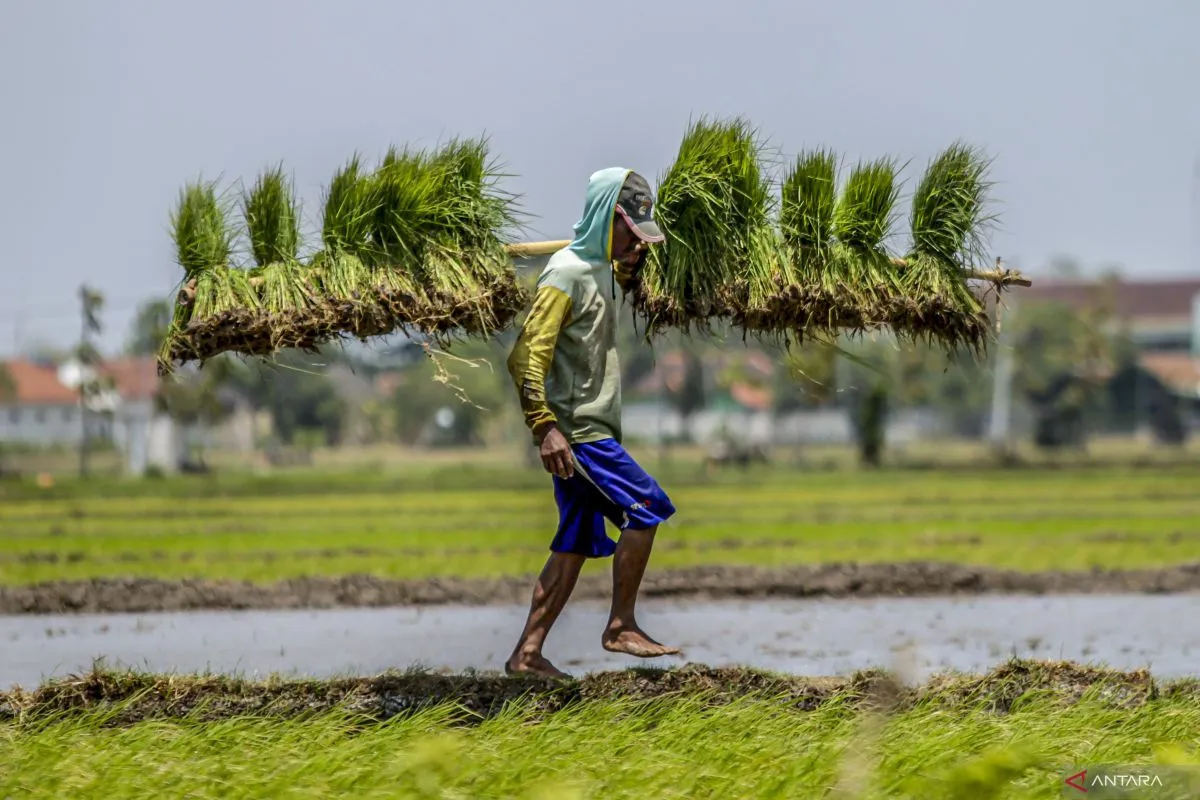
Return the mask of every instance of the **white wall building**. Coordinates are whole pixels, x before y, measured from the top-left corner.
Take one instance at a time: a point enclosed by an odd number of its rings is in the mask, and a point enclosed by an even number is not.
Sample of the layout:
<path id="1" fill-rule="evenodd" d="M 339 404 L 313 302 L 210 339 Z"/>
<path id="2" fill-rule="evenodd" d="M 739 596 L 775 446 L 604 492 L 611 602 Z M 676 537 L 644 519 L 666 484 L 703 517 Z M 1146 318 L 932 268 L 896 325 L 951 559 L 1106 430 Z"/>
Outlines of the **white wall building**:
<path id="1" fill-rule="evenodd" d="M 155 401 L 158 385 L 156 365 L 150 358 L 125 358 L 105 362 L 98 369 L 99 374 L 111 383 L 111 390 L 103 393 L 90 404 L 87 424 L 91 441 L 109 441 L 125 455 L 128 472 L 141 475 L 152 464 L 171 471 L 176 467 L 176 435 L 172 421 L 157 410 Z M 2 365 L 14 383 L 10 396 L 0 395 L 0 441 L 36 447 L 77 446 L 81 440 L 84 422 L 78 387 L 85 374 L 78 363 L 70 362 L 61 365 L 18 358 Z"/>

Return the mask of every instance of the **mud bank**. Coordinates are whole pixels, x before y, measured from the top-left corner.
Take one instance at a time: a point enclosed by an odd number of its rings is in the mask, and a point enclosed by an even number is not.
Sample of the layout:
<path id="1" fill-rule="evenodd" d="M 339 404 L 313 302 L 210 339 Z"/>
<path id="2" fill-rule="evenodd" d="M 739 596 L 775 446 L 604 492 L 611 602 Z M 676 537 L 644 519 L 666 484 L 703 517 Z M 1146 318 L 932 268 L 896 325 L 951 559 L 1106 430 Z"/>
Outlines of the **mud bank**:
<path id="1" fill-rule="evenodd" d="M 865 564 L 826 564 L 770 570 L 753 567 L 709 566 L 647 573 L 643 586 L 643 597 L 702 599 L 927 596 L 1098 594 L 1169 594 L 1200 591 L 1200 563 L 1158 569 L 1028 572 L 931 562 Z M 47 582 L 33 585 L 0 587 L 0 614 L 129 613 L 164 611 L 262 609 L 307 609 L 527 603 L 533 576 L 475 579 L 392 580 L 363 574 L 340 577 L 307 577 L 260 585 L 247 582 L 134 578 Z M 610 578 L 603 573 L 582 576 L 573 597 L 586 600 L 608 599 L 611 589 Z"/>
<path id="2" fill-rule="evenodd" d="M 1013 660 L 984 674 L 941 673 L 919 686 L 908 685 L 886 670 L 861 671 L 846 677 L 789 677 L 743 668 L 714 668 L 701 664 L 669 669 L 634 669 L 601 673 L 566 681 L 487 674 L 443 675 L 413 673 L 330 680 L 276 680 L 253 682 L 223 677 L 171 676 L 101 670 L 46 683 L 32 691 L 18 689 L 0 694 L 0 722 L 22 724 L 101 710 L 108 715 L 107 725 L 127 725 L 151 719 L 187 718 L 208 721 L 244 716 L 300 718 L 337 711 L 369 723 L 454 703 L 459 723 L 476 724 L 518 703 L 530 719 L 568 709 L 574 704 L 591 701 L 699 699 L 704 705 L 716 706 L 751 697 L 782 703 L 798 712 L 815 710 L 829 701 L 894 713 L 925 703 L 947 708 L 980 708 L 1007 714 L 1017 700 L 1033 691 L 1067 705 L 1084 700 L 1115 708 L 1136 708 L 1155 701 L 1200 697 L 1200 688 L 1194 680 L 1159 681 L 1143 670 L 1128 672 L 1088 668 L 1065 661 Z"/>

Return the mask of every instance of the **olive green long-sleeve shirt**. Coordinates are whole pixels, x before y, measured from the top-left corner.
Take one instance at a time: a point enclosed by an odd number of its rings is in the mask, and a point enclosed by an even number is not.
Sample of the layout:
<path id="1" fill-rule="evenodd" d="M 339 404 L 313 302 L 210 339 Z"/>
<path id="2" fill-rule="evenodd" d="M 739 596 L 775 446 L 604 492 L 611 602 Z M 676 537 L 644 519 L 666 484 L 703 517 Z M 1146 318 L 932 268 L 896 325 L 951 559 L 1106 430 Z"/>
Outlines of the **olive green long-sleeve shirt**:
<path id="1" fill-rule="evenodd" d="M 539 277 L 531 310 L 524 322 L 506 365 L 517 389 L 526 424 L 537 439 L 552 422 L 572 444 L 610 438 L 621 440 L 621 396 L 620 371 L 616 346 L 616 286 L 627 287 L 631 276 L 627 269 L 585 261 L 568 248 L 554 254 Z"/>

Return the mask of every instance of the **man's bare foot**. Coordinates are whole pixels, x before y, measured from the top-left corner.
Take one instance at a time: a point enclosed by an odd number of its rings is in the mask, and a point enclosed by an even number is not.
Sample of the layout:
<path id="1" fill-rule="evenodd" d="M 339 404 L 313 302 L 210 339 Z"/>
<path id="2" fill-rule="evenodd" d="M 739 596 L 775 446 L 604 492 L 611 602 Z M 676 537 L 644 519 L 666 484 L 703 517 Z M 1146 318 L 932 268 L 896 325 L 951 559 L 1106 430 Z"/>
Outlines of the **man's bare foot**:
<path id="1" fill-rule="evenodd" d="M 609 627 L 602 636 L 602 644 L 605 649 L 611 652 L 622 653 L 644 658 L 650 658 L 681 653 L 679 648 L 664 645 L 654 640 L 636 626 Z"/>
<path id="2" fill-rule="evenodd" d="M 511 675 L 524 673 L 533 674 L 556 678 L 569 679 L 571 676 L 555 667 L 551 662 L 539 653 L 515 654 L 505 663 L 505 673 Z"/>

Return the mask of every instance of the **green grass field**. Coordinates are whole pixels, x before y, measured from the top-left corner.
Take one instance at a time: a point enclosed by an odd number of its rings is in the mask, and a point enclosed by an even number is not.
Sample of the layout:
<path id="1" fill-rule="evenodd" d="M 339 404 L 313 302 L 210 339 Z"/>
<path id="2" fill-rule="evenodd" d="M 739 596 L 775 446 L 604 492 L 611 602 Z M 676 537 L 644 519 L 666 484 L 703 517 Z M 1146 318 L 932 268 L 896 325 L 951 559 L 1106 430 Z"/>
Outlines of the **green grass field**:
<path id="1" fill-rule="evenodd" d="M 1066 703 L 1057 691 L 1025 693 L 1001 713 L 984 705 L 923 703 L 884 718 L 835 699 L 805 711 L 756 694 L 713 705 L 687 693 L 647 700 L 605 696 L 547 714 L 524 702 L 465 726 L 454 720 L 453 702 L 367 726 L 331 710 L 288 720 L 239 713 L 218 719 L 178 718 L 116 723 L 112 706 L 0 721 L 0 797 L 263 797 L 612 798 L 616 797 L 1057 798 L 1071 769 L 1089 765 L 1200 764 L 1200 710 L 1195 691 L 1158 696 L 1126 707 L 1102 691 Z M 0 583 L 15 585 L 58 579 L 128 576 L 238 578 L 264 583 L 289 576 L 361 573 L 407 578 L 521 575 L 538 570 L 557 518 L 547 476 L 534 470 L 481 467 L 427 467 L 395 470 L 321 471 L 156 480 L 0 484 Z M 695 468 L 677 465 L 659 473 L 681 512 L 661 534 L 650 569 L 711 564 L 789 565 L 816 562 L 934 560 L 1029 570 L 1173 565 L 1200 559 L 1200 467 L 1184 465 L 1053 469 L 805 472 L 758 469 L 706 478 Z"/>
<path id="2" fill-rule="evenodd" d="M 557 520 L 548 478 L 532 470 L 475 469 L 373 473 L 295 473 L 272 477 L 240 476 L 60 485 L 46 491 L 19 484 L 0 489 L 0 582 L 11 585 L 58 579 L 121 576 L 236 578 L 262 582 L 297 576 L 360 573 L 406 578 L 520 575 L 535 572 L 542 564 Z M 942 560 L 1027 570 L 1165 566 L 1200 559 L 1200 467 L 1175 468 L 812 473 L 759 470 L 703 480 L 695 470 L 677 469 L 661 477 L 680 511 L 660 535 L 651 567 L 661 568 L 708 564 L 784 565 L 836 561 Z"/>
<path id="3" fill-rule="evenodd" d="M 1064 779 L 1084 766 L 1197 766 L 1200 720 L 1194 684 L 1165 685 L 1147 693 L 1144 677 L 1072 675 L 1036 667 L 998 670 L 980 681 L 952 681 L 926 690 L 887 713 L 863 704 L 861 689 L 832 689 L 811 709 L 765 687 L 735 697 L 679 688 L 669 696 L 639 697 L 628 679 L 609 682 L 607 696 L 589 697 L 550 710 L 520 698 L 481 718 L 472 719 L 449 702 L 374 722 L 339 706 L 297 719 L 253 712 L 139 717 L 140 722 L 118 721 L 144 693 L 106 705 L 91 697 L 59 704 L 57 713 L 28 709 L 26 718 L 0 725 L 0 797 L 222 797 L 621 798 L 793 798 L 1050 798 L 1063 796 Z M 1195 795 L 1164 791 L 1135 796 L 1181 798 Z M 752 685 L 761 678 L 745 673 L 728 679 Z M 167 691 L 192 692 L 181 677 Z"/>

